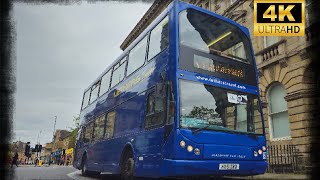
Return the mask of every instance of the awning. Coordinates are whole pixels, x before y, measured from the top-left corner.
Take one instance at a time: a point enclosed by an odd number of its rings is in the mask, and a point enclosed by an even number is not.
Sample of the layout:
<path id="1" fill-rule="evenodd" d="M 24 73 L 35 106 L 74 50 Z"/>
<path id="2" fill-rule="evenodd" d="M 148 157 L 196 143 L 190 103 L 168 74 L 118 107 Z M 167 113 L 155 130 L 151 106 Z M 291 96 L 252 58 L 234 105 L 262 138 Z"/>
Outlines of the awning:
<path id="1" fill-rule="evenodd" d="M 54 152 L 53 151 L 52 156 L 58 156 L 62 154 L 62 150 L 59 150 Z"/>
<path id="2" fill-rule="evenodd" d="M 73 154 L 73 152 L 74 148 L 70 148 L 66 150 L 65 153 L 66 154 Z"/>

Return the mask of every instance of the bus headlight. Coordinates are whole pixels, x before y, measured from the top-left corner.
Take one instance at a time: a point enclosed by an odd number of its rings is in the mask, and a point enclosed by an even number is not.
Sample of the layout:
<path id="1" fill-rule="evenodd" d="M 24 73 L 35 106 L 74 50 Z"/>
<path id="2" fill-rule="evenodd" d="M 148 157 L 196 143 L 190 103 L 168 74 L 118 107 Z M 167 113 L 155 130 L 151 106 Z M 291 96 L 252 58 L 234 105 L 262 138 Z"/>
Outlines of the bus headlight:
<path id="1" fill-rule="evenodd" d="M 185 141 L 181 140 L 183 141 L 180 141 L 180 146 L 183 148 L 185 148 L 186 145 Z"/>
<path id="2" fill-rule="evenodd" d="M 194 152 L 196 155 L 200 155 L 200 149 L 199 148 L 195 148 Z"/>
<path id="3" fill-rule="evenodd" d="M 259 156 L 260 155 L 262 154 L 262 150 L 260 148 L 258 151 Z"/>
<path id="4" fill-rule="evenodd" d="M 189 152 L 192 152 L 193 150 L 193 148 L 190 144 L 187 148 L 188 153 Z"/>
<path id="5" fill-rule="evenodd" d="M 264 146 L 262 146 L 262 150 L 265 151 L 266 151 L 266 147 Z"/>
<path id="6" fill-rule="evenodd" d="M 258 154 L 255 150 L 254 152 L 254 156 L 257 157 L 258 155 Z"/>

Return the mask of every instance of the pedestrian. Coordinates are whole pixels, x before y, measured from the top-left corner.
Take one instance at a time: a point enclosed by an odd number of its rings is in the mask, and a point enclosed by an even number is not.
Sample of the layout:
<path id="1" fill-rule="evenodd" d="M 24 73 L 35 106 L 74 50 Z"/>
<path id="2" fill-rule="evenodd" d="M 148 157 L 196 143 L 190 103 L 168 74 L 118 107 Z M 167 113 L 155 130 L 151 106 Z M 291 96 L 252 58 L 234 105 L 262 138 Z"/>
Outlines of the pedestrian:
<path id="1" fill-rule="evenodd" d="M 64 155 L 62 155 L 61 158 L 61 165 L 64 166 Z"/>
<path id="2" fill-rule="evenodd" d="M 70 157 L 71 156 L 67 155 L 66 166 L 68 166 L 70 161 Z"/>
<path id="3" fill-rule="evenodd" d="M 37 166 L 38 162 L 38 157 L 36 157 L 35 160 L 35 168 Z"/>
<path id="4" fill-rule="evenodd" d="M 13 166 L 13 164 L 15 164 L 17 168 L 18 166 L 17 162 L 18 158 L 18 153 L 16 152 L 14 156 L 12 158 L 11 169 Z"/>
<path id="5" fill-rule="evenodd" d="M 64 156 L 62 154 L 61 161 L 61 166 L 64 166 Z"/>

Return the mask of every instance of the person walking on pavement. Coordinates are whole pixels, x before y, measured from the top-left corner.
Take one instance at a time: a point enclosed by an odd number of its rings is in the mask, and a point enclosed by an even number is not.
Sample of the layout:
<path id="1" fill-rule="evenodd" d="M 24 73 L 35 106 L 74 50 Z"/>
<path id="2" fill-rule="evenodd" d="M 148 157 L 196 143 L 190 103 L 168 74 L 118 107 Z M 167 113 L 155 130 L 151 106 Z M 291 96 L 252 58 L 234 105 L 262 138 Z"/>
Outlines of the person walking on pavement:
<path id="1" fill-rule="evenodd" d="M 35 168 L 37 166 L 38 162 L 38 157 L 36 157 L 35 160 Z"/>
<path id="2" fill-rule="evenodd" d="M 14 156 L 12 158 L 11 169 L 13 166 L 13 164 L 17 165 L 15 166 L 18 167 L 17 163 L 18 157 L 18 153 L 16 152 Z"/>
<path id="3" fill-rule="evenodd" d="M 71 156 L 67 155 L 66 166 L 68 166 L 70 161 L 70 157 Z"/>

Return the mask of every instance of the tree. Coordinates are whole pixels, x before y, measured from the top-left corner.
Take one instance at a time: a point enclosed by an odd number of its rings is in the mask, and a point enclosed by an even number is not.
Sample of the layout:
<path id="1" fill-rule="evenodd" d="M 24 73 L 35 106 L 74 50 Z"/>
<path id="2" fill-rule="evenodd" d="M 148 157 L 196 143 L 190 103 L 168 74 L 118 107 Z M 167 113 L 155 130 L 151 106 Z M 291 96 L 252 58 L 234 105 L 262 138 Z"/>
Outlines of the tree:
<path id="1" fill-rule="evenodd" d="M 221 119 L 219 114 L 213 109 L 209 109 L 209 108 L 203 106 L 197 107 L 198 106 L 193 106 L 193 108 L 187 116 L 188 117 L 195 118 L 199 118 L 203 120 L 208 121 L 209 124 L 220 125 L 222 125 L 223 124 L 222 119 Z"/>
<path id="2" fill-rule="evenodd" d="M 206 107 L 201 106 L 201 107 L 194 106 L 192 110 L 190 111 L 189 116 L 194 117 L 198 117 L 202 119 L 204 119 L 215 118 L 217 113 L 215 113 L 214 109 L 210 109 Z"/>
<path id="3" fill-rule="evenodd" d="M 78 115 L 73 117 L 73 120 L 75 128 L 72 128 L 71 126 L 71 133 L 69 137 L 69 143 L 68 148 L 74 148 L 75 146 L 76 139 L 78 134 L 78 132 L 80 125 L 80 118 L 79 113 Z"/>
<path id="4" fill-rule="evenodd" d="M 74 148 L 75 146 L 77 136 L 78 132 L 78 128 L 77 128 L 73 130 L 70 135 L 69 138 L 68 148 Z"/>
<path id="5" fill-rule="evenodd" d="M 78 115 L 73 117 L 73 121 L 76 129 L 79 129 L 80 125 L 80 118 L 79 113 Z"/>

